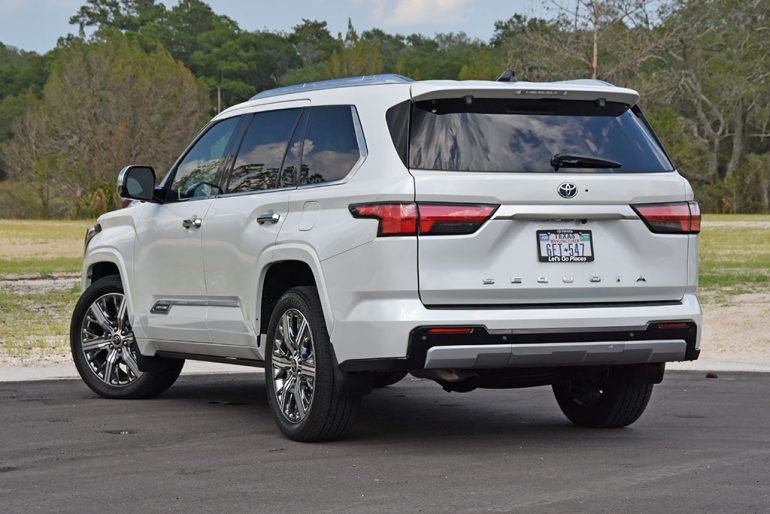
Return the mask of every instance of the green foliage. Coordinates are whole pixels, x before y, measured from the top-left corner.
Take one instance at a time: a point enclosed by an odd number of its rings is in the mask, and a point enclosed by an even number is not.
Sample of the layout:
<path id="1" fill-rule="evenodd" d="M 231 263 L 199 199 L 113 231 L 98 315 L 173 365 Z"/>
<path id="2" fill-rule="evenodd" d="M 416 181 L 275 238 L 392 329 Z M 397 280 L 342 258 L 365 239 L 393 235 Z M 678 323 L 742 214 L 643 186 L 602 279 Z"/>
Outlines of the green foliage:
<path id="1" fill-rule="evenodd" d="M 300 58 L 302 67 L 307 67 L 316 66 L 324 63 L 329 60 L 332 54 L 342 48 L 340 41 L 332 36 L 329 32 L 327 26 L 327 22 L 313 20 L 303 19 L 301 24 L 295 26 L 286 39 L 293 46 Z"/>
<path id="2" fill-rule="evenodd" d="M 30 205 L 36 216 L 93 216 L 117 206 L 114 182 L 117 171 L 125 164 L 135 162 L 152 163 L 161 171 L 172 162 L 204 120 L 209 104 L 205 90 L 186 68 L 161 49 L 147 53 L 118 32 L 103 29 L 98 42 L 88 43 L 77 40 L 61 51 L 45 86 L 42 99 L 33 103 L 14 124 L 14 139 L 4 146 L 17 201 Z"/>
<path id="3" fill-rule="evenodd" d="M 166 8 L 161 4 L 156 4 L 154 0 L 86 0 L 86 4 L 79 8 L 78 12 L 69 19 L 70 24 L 78 25 L 82 36 L 86 27 L 96 27 L 100 28 L 109 27 L 122 31 L 136 31 L 148 24 L 161 20 Z"/>
<path id="4" fill-rule="evenodd" d="M 503 71 L 500 66 L 501 58 L 501 52 L 497 48 L 482 47 L 477 50 L 475 59 L 463 65 L 457 77 L 460 80 L 495 80 Z"/>
<path id="5" fill-rule="evenodd" d="M 417 79 L 494 79 L 506 68 L 514 69 L 519 80 L 559 80 L 593 77 L 640 90 L 644 110 L 679 171 L 690 180 L 705 212 L 769 212 L 770 98 L 770 0 L 574 0 L 549 6 L 543 19 L 517 14 L 495 22 L 493 38 L 487 43 L 457 32 L 432 36 L 391 34 L 377 28 L 358 33 L 350 22 L 345 36 L 333 37 L 325 21 L 304 19 L 288 33 L 242 30 L 234 20 L 217 13 L 203 0 L 183 0 L 163 3 L 158 0 L 86 0 L 70 20 L 80 34 L 63 37 L 56 49 L 43 56 L 0 45 L 0 180 L 11 174 L 13 185 L 0 187 L 0 214 L 89 216 L 116 205 L 111 183 L 116 166 L 141 159 L 164 165 L 171 161 L 202 117 L 272 87 L 353 75 L 399 73 Z M 173 120 L 173 110 L 184 104 L 180 122 Z M 175 73 L 184 85 L 176 92 L 172 86 Z M 65 127 L 66 116 L 74 117 L 74 127 Z M 162 90 L 171 101 L 157 102 Z M 161 126 L 151 142 L 145 136 Z M 155 88 L 153 73 L 163 77 Z M 50 114 L 54 104 L 62 115 Z M 73 65 L 80 75 L 66 70 Z"/>
<path id="6" fill-rule="evenodd" d="M 272 88 L 278 84 L 278 79 L 291 68 L 299 65 L 300 59 L 290 44 L 280 35 L 264 32 L 253 33 L 241 32 L 230 37 L 218 44 L 210 44 L 208 51 L 202 50 L 194 52 L 191 57 L 193 71 L 204 80 L 212 91 L 221 86 L 224 96 L 225 105 L 238 101 L 242 101 L 253 95 L 255 91 Z M 217 37 L 214 33 L 209 37 Z"/>
<path id="7" fill-rule="evenodd" d="M 10 139 L 13 135 L 11 128 L 13 121 L 24 112 L 31 99 L 39 96 L 42 92 L 42 88 L 48 76 L 48 60 L 35 53 L 16 49 L 0 43 L 0 144 Z M 7 163 L 5 157 L 0 152 L 0 181 L 7 179 Z"/>
<path id="8" fill-rule="evenodd" d="M 689 119 L 680 117 L 671 107 L 654 107 L 646 111 L 646 117 L 655 130 L 658 137 L 663 141 L 667 152 L 678 170 L 689 179 L 698 183 L 698 171 L 707 165 L 704 156 L 706 149 L 699 141 L 692 137 L 692 133 L 695 129 Z"/>
<path id="9" fill-rule="evenodd" d="M 349 20 L 348 31 L 343 44 L 339 50 L 334 50 L 327 64 L 327 78 L 336 78 L 363 75 L 370 75 L 380 73 L 384 70 L 383 54 L 379 44 L 376 40 L 361 40 Z"/>

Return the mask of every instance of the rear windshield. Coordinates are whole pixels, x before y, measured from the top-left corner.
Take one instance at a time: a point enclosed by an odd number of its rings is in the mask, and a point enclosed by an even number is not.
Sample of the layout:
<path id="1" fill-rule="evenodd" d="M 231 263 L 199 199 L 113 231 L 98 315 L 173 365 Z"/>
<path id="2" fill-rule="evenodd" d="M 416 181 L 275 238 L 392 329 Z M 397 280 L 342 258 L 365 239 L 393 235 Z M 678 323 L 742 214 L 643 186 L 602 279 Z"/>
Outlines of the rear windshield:
<path id="1" fill-rule="evenodd" d="M 410 168 L 449 171 L 509 172 L 555 172 L 551 160 L 557 153 L 614 161 L 620 167 L 570 167 L 562 171 L 631 173 L 672 171 L 673 167 L 644 121 L 625 104 L 599 101 L 595 102 L 551 99 L 527 100 L 475 99 L 467 97 L 415 102 L 412 111 L 409 152 Z"/>

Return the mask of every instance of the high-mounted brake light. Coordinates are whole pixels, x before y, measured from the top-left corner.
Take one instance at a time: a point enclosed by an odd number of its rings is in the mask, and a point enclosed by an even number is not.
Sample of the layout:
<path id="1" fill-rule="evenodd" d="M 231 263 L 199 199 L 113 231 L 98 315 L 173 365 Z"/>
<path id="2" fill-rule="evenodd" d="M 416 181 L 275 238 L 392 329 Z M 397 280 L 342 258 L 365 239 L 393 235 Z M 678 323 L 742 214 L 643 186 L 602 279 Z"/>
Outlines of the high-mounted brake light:
<path id="1" fill-rule="evenodd" d="M 681 234 L 696 234 L 700 232 L 701 222 L 700 210 L 697 202 L 677 202 L 673 203 L 668 203 L 633 205 L 632 207 L 652 232 L 658 233 Z"/>
<path id="2" fill-rule="evenodd" d="M 354 204 L 348 207 L 354 218 L 369 218 L 379 220 L 378 236 L 399 236 L 416 235 L 419 229 L 420 235 L 455 235 L 470 234 L 476 231 L 497 209 L 497 205 L 473 204 L 447 204 L 431 203 L 419 204 L 418 203 L 386 203 Z"/>

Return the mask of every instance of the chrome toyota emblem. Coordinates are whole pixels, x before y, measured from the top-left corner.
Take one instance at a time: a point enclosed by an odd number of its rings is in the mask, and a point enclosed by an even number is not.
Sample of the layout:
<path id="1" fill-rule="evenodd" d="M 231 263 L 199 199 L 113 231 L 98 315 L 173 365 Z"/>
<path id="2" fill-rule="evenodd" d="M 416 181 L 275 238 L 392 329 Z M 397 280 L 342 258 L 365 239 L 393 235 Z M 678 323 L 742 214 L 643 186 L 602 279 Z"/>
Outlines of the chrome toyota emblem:
<path id="1" fill-rule="evenodd" d="M 567 199 L 575 197 L 577 193 L 577 188 L 575 184 L 569 183 L 563 183 L 558 186 L 557 191 L 560 196 Z"/>

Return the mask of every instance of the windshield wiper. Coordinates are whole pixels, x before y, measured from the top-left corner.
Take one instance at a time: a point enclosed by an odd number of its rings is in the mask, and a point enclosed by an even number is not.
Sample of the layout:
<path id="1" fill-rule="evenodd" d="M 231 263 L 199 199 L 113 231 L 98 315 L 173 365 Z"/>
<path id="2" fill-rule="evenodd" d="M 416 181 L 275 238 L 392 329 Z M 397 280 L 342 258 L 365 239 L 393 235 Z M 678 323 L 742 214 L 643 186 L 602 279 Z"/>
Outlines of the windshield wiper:
<path id="1" fill-rule="evenodd" d="M 556 153 L 549 162 L 556 172 L 561 168 L 620 168 L 622 164 L 615 161 L 593 157 L 562 153 Z"/>

